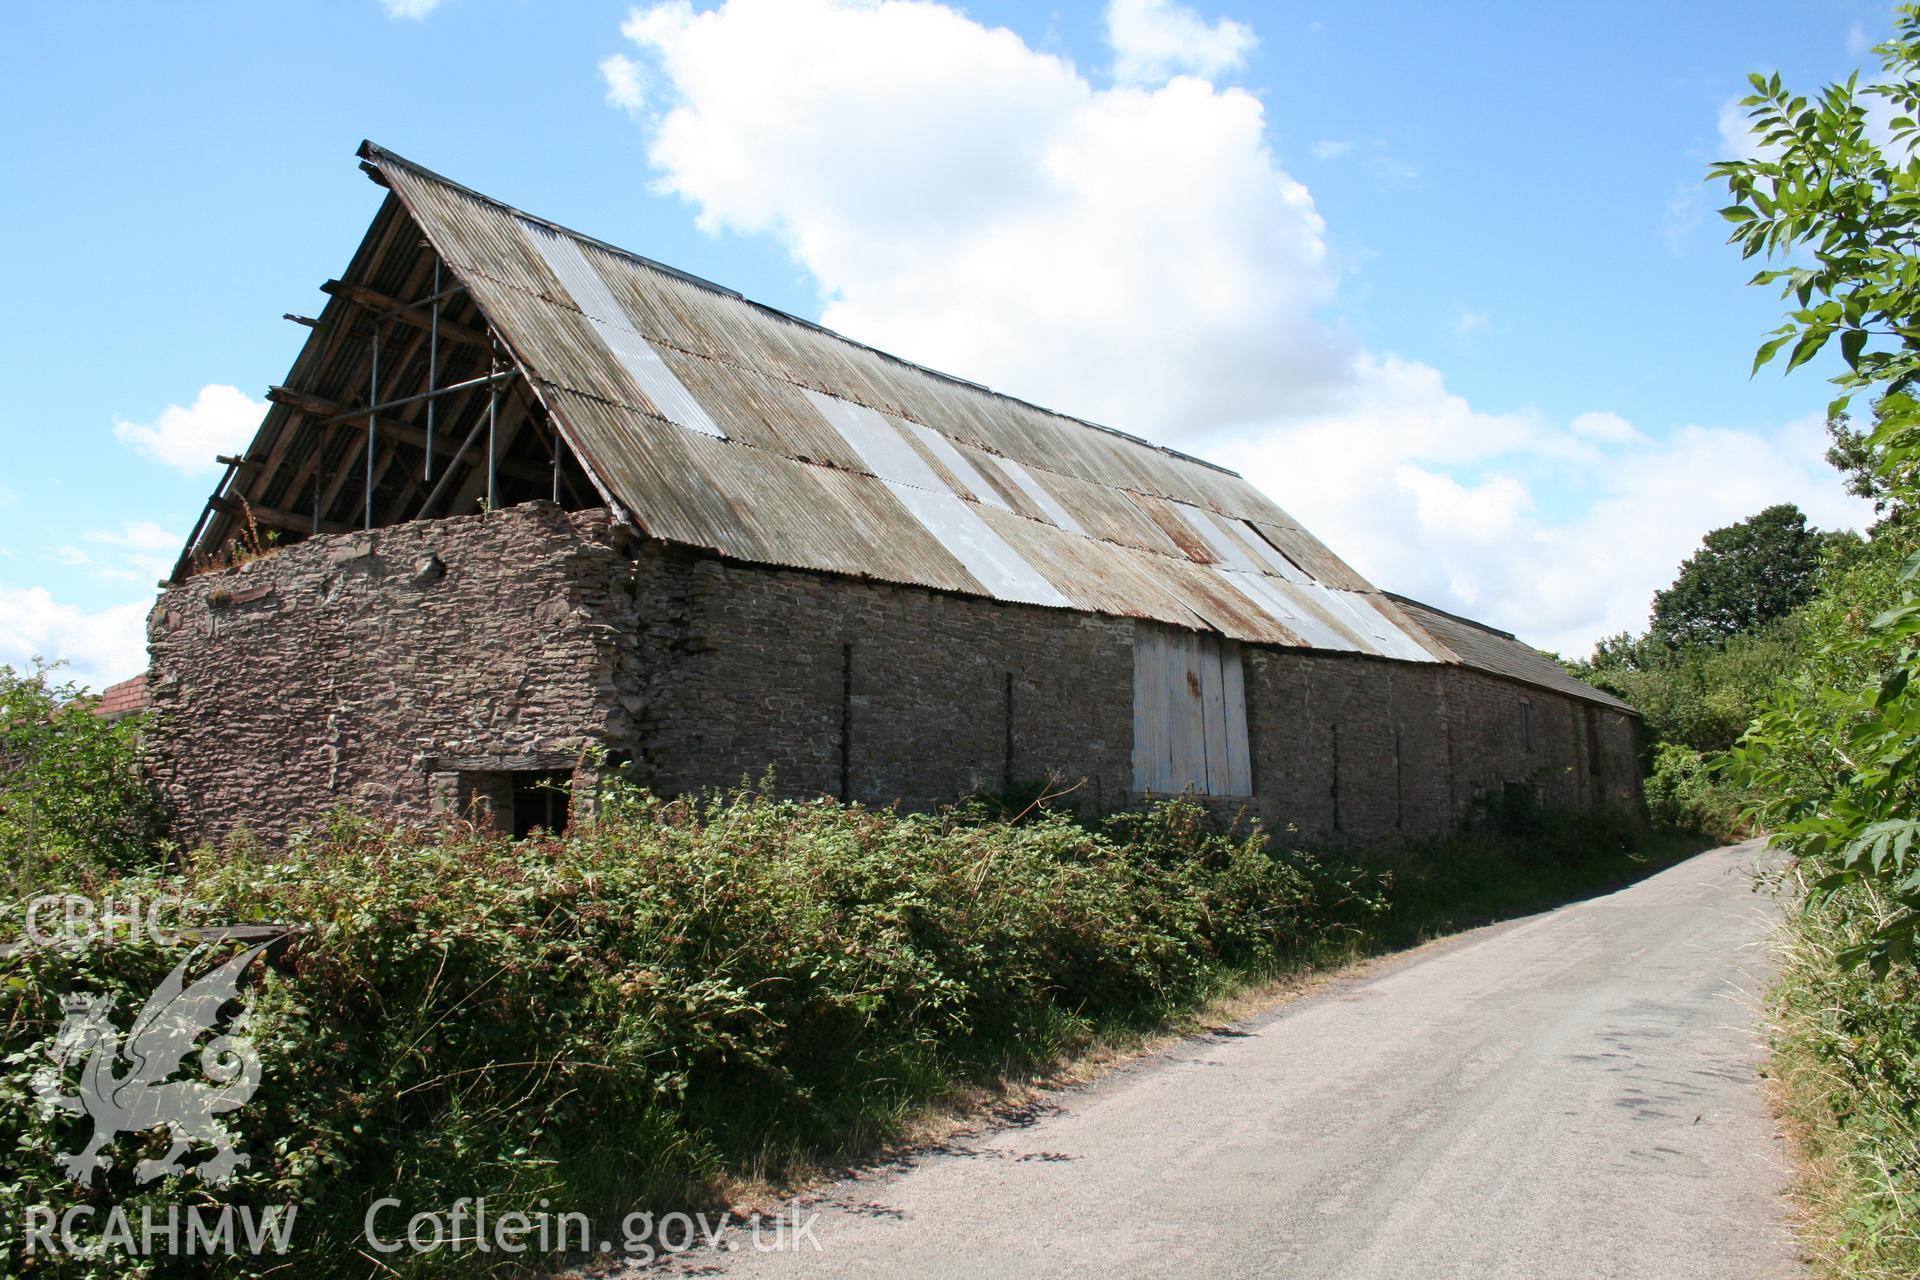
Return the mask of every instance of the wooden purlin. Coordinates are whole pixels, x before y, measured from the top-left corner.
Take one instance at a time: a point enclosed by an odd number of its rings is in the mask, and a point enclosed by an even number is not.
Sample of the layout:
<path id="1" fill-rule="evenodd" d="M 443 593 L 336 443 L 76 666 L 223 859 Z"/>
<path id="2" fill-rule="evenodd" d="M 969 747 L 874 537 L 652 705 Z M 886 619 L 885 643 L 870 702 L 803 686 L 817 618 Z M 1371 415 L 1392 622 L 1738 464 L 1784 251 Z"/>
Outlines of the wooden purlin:
<path id="1" fill-rule="evenodd" d="M 333 518 L 351 485 L 356 444 L 331 431 L 336 426 L 365 429 L 367 414 L 337 400 L 292 388 L 272 388 L 268 397 L 306 418 L 297 428 L 315 439 L 315 446 L 288 486 L 290 493 L 307 496 L 316 465 L 335 477 L 322 494 L 323 528 L 357 528 L 360 523 Z M 418 420 L 423 411 L 417 403 L 380 414 L 380 451 L 374 460 L 375 524 L 387 524 L 410 513 L 420 495 L 420 480 L 413 474 L 423 462 L 427 436 Z M 422 353 L 429 331 L 416 325 L 392 365 L 399 380 L 382 387 L 382 400 L 425 389 Z M 329 281 L 330 307 L 377 307 L 406 304 L 365 286 Z M 441 400 L 447 420 L 459 423 L 484 395 L 484 388 L 467 388 Z M 415 245 L 406 284 L 415 291 L 432 272 L 432 250 Z M 462 345 L 487 342 L 483 332 L 458 320 L 443 320 L 442 337 Z M 473 357 L 444 352 L 440 383 L 465 381 Z M 514 462 L 503 462 L 500 472 L 527 482 L 547 482 L 547 474 Z M 370 351 L 349 366 L 348 382 L 364 377 L 372 357 Z M 458 447 L 455 439 L 436 438 L 434 453 L 451 461 Z M 358 341 L 362 333 L 342 323 L 342 342 Z M 396 466 L 403 466 L 401 487 L 393 494 Z M 400 221 L 412 222 L 403 212 Z M 263 475 L 261 488 L 270 483 Z"/>
<path id="2" fill-rule="evenodd" d="M 322 291 L 384 317 L 391 322 L 407 325 L 425 334 L 430 330 L 431 318 L 418 313 L 425 302 L 411 302 L 388 295 L 368 287 L 339 280 L 329 280 L 321 286 Z M 445 318 L 444 308 L 439 330 L 441 340 L 486 350 L 491 345 L 485 332 Z"/>
<path id="3" fill-rule="evenodd" d="M 291 444 L 297 425 L 291 414 L 269 410 L 245 455 L 266 457 L 267 462 L 239 493 L 229 492 L 235 473 L 231 467 L 212 495 L 254 499 L 269 484 Z M 286 381 L 309 386 L 335 353 L 343 328 L 345 306 L 331 299 L 296 359 Z M 347 275 L 362 275 L 389 252 L 401 224 L 410 222 L 397 198 L 388 197 L 357 249 Z M 203 518 L 176 565 L 172 577 L 176 580 L 190 571 L 193 560 L 225 545 L 234 532 L 233 516 L 215 513 L 211 497 L 203 513 Z"/>

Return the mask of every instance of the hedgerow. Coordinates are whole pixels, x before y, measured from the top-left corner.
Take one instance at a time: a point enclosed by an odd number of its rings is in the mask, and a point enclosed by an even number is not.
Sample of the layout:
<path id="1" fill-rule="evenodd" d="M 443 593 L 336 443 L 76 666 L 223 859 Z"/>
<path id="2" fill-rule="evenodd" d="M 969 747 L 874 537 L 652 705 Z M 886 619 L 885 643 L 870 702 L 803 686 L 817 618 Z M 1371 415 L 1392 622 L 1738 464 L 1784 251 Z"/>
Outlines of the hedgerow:
<path id="1" fill-rule="evenodd" d="M 174 1175 L 138 1186 L 134 1162 L 165 1151 L 164 1132 L 121 1136 L 115 1165 L 90 1188 L 66 1182 L 54 1158 L 85 1143 L 86 1119 L 43 1106 L 30 1084 L 62 1022 L 61 996 L 79 990 L 115 993 L 122 1025 L 191 944 L 127 937 L 77 948 L 31 947 L 1 961 L 0 1231 L 9 1232 L 8 1275 L 268 1274 L 288 1258 L 25 1257 L 20 1233 L 28 1207 L 118 1206 L 132 1218 L 176 1204 L 295 1205 L 299 1275 L 368 1274 L 363 1215 L 382 1196 L 401 1201 L 396 1217 L 483 1195 L 494 1213 L 548 1206 L 604 1218 L 641 1205 L 687 1205 L 740 1169 L 778 1170 L 798 1153 L 841 1150 L 887 1136 L 902 1116 L 955 1083 L 1050 1059 L 1103 1028 L 1145 1023 L 1198 999 L 1223 978 L 1350 946 L 1384 907 L 1379 878 L 1274 844 L 1257 832 L 1220 833 L 1194 803 L 1173 800 L 1092 828 L 1047 811 L 1012 825 L 959 812 L 930 816 L 780 800 L 745 790 L 699 802 L 616 793 L 599 819 L 564 837 L 515 841 L 464 825 L 435 830 L 343 819 L 271 856 L 242 842 L 185 856 L 172 871 L 116 872 L 97 862 L 39 890 L 192 901 L 208 923 L 276 922 L 300 929 L 270 951 L 250 990 L 246 1030 L 262 1061 L 259 1089 L 230 1120 L 252 1162 L 225 1188 Z M 517 1261 L 468 1253 L 381 1257 L 382 1267 L 465 1274 Z"/>

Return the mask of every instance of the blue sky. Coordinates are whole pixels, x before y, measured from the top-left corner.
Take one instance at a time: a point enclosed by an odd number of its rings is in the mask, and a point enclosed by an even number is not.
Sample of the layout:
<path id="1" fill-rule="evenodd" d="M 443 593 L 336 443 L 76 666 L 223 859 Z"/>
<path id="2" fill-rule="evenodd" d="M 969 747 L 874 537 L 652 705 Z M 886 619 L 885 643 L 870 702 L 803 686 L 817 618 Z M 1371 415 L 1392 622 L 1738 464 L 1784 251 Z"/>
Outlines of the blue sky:
<path id="1" fill-rule="evenodd" d="M 1755 69 L 1808 86 L 1845 75 L 1890 25 L 1886 8 L 1862 3 L 1544 5 L 1214 4 L 839 6 L 824 0 L 696 6 L 460 0 L 26 7 L 13 12 L 0 90 L 12 192 L 0 209 L 13 305 L 0 310 L 8 383 L 0 490 L 0 662 L 59 655 L 95 684 L 139 669 L 139 618 L 217 475 L 208 442 L 243 447 L 262 391 L 285 374 L 305 332 L 278 317 L 319 308 L 318 284 L 341 271 L 380 199 L 351 156 L 363 136 L 498 197 L 935 365 L 1238 465 L 1381 584 L 1471 612 L 1570 653 L 1644 617 L 1646 598 L 1706 529 L 1788 498 L 1828 526 L 1865 519 L 1818 462 L 1820 371 L 1747 379 L 1753 345 L 1779 309 L 1725 246 L 1702 171 L 1730 145 L 1723 109 Z"/>

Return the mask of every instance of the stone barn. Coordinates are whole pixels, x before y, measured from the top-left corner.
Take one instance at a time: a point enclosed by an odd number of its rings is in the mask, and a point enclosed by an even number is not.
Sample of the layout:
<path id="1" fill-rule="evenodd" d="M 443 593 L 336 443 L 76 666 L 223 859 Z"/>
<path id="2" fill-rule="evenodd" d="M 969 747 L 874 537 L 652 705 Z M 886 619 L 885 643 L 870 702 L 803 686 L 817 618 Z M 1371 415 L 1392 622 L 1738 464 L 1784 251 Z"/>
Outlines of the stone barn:
<path id="1" fill-rule="evenodd" d="M 1390 843 L 1458 825 L 1481 795 L 1522 791 L 1554 806 L 1638 808 L 1635 714 L 1507 634 L 1376 589 L 1235 472 L 900 360 L 686 274 L 508 207 L 367 143 L 361 166 L 389 194 L 318 317 L 289 316 L 312 331 L 245 455 L 231 458 L 150 618 L 151 756 L 181 838 L 214 840 L 243 824 L 272 841 L 340 806 L 426 817 L 479 805 L 521 834 L 591 809 L 600 770 L 612 763 L 662 793 L 722 787 L 772 771 L 779 792 L 918 808 L 1055 774 L 1076 785 L 1072 802 L 1099 811 L 1185 790 L 1311 837 Z"/>

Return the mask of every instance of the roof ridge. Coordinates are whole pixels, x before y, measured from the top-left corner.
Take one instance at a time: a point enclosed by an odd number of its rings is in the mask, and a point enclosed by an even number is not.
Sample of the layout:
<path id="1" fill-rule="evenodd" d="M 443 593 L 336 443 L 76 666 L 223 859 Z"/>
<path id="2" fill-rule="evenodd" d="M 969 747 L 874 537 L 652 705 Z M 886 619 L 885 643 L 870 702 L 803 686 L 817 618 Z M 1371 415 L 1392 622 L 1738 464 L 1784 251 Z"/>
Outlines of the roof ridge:
<path id="1" fill-rule="evenodd" d="M 732 299 L 790 323 L 797 324 L 922 373 L 1106 434 L 1238 479 L 1245 479 L 1239 472 L 1209 460 L 1155 442 L 1126 431 L 1040 405 L 966 378 L 921 364 L 840 333 L 817 322 L 755 300 L 718 283 L 526 211 L 419 164 L 364 138 L 355 154 L 377 182 L 379 165 L 392 163 L 493 206 L 564 235 L 595 246 L 692 285 Z"/>

